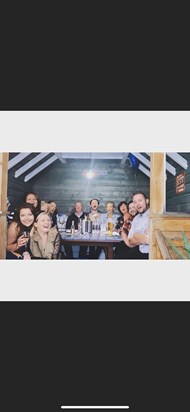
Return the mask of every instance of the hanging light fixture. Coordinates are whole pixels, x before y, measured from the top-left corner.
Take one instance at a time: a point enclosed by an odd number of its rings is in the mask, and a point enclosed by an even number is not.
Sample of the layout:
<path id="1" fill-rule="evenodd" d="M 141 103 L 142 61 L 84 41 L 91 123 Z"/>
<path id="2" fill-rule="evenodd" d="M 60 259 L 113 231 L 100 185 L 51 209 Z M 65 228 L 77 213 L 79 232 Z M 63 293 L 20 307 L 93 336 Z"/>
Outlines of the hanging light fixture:
<path id="1" fill-rule="evenodd" d="M 84 176 L 89 179 L 91 179 L 96 176 L 97 173 L 91 169 L 87 170 L 85 170 L 82 172 L 82 176 Z"/>

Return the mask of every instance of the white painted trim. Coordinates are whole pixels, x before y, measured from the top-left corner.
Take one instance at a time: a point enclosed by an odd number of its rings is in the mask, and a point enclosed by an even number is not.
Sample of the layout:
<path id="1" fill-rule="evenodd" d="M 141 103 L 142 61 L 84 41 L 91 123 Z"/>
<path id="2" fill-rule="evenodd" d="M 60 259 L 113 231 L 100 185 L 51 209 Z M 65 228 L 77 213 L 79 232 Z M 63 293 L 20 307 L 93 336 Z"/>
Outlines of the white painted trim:
<path id="1" fill-rule="evenodd" d="M 130 152 L 125 152 L 127 153 L 124 153 L 120 164 L 123 165 L 124 165 L 128 157 L 129 153 Z"/>
<path id="2" fill-rule="evenodd" d="M 38 155 L 23 166 L 15 171 L 15 178 L 17 178 L 41 160 L 49 154 L 50 152 L 46 153 L 42 153 L 38 154 Z"/>
<path id="3" fill-rule="evenodd" d="M 187 160 L 180 155 L 178 154 L 180 153 L 168 152 L 166 154 L 183 168 L 186 169 L 188 168 L 188 164 Z"/>
<path id="4" fill-rule="evenodd" d="M 62 156 L 63 153 L 61 152 L 54 152 L 54 153 L 60 161 L 60 162 L 64 164 L 65 162 L 66 164 L 66 161 Z"/>
<path id="5" fill-rule="evenodd" d="M 146 159 L 142 154 L 138 153 L 134 152 L 136 153 L 132 153 L 134 156 L 148 167 L 150 168 L 150 160 Z"/>
<path id="6" fill-rule="evenodd" d="M 141 164 L 139 164 L 138 169 L 145 174 L 150 178 L 150 171 Z"/>
<path id="7" fill-rule="evenodd" d="M 96 159 L 104 160 L 109 159 L 116 159 L 121 160 L 123 156 L 126 153 L 122 152 L 113 152 L 115 153 L 109 152 L 111 153 L 103 152 L 81 152 L 72 152 L 74 153 L 63 152 L 62 154 L 62 158 L 65 159 L 91 159 L 89 160 Z"/>
<path id="8" fill-rule="evenodd" d="M 46 161 L 35 169 L 30 173 L 29 174 L 25 176 L 24 181 L 27 182 L 29 180 L 44 169 L 58 159 L 57 158 L 54 154 L 53 156 Z"/>
<path id="9" fill-rule="evenodd" d="M 176 170 L 171 164 L 166 161 L 166 170 L 171 173 L 171 174 L 175 176 L 176 174 Z"/>
<path id="10" fill-rule="evenodd" d="M 171 173 L 171 174 L 175 176 L 176 174 L 176 170 L 171 164 L 166 161 L 165 163 L 166 165 L 166 170 Z M 146 152 L 147 155 L 150 156 L 150 152 Z"/>
<path id="11" fill-rule="evenodd" d="M 27 152 L 21 153 L 23 152 L 20 153 L 10 160 L 9 159 L 8 166 L 8 170 L 9 170 L 17 164 L 22 160 L 27 157 L 27 156 L 31 154 L 31 152 L 29 152 L 25 153 Z"/>

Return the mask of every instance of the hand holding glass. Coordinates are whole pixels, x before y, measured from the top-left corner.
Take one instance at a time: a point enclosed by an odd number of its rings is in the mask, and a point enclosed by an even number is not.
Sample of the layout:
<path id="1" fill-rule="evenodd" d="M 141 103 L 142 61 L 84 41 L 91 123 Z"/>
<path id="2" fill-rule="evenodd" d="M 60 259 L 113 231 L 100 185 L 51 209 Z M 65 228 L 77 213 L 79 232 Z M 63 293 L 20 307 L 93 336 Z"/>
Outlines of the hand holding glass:
<path id="1" fill-rule="evenodd" d="M 29 237 L 29 232 L 27 231 L 23 231 L 23 235 L 25 239 L 26 237 L 27 241 L 24 246 L 25 246 L 25 250 L 27 250 L 27 245 Z"/>

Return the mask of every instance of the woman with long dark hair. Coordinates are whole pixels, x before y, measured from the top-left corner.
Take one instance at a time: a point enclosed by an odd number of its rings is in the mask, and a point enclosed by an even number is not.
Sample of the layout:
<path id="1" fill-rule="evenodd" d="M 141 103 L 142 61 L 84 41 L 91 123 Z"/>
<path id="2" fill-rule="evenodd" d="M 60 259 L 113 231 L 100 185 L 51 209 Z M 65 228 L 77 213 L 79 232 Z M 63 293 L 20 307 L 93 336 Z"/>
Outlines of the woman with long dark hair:
<path id="1" fill-rule="evenodd" d="M 121 215 L 121 216 L 118 217 L 115 228 L 116 229 L 120 232 L 122 230 L 124 230 L 126 234 L 127 234 L 131 226 L 131 222 L 133 219 L 133 218 L 129 213 L 128 209 L 128 205 L 126 201 L 121 201 L 118 205 L 118 210 Z"/>
<path id="2" fill-rule="evenodd" d="M 36 212 L 39 212 L 41 209 L 41 201 L 36 193 L 32 192 L 27 192 L 29 193 L 26 193 L 24 200 L 25 203 L 29 203 L 29 204 L 33 205 L 33 208 L 34 206 Z"/>
<path id="3" fill-rule="evenodd" d="M 35 208 L 31 204 L 25 203 L 16 210 L 15 220 L 10 223 L 8 227 L 7 234 L 7 252 L 12 252 L 22 256 L 22 255 L 27 249 L 27 245 L 29 237 L 29 234 L 33 226 L 35 218 Z M 11 255 L 8 253 L 6 258 L 11 258 Z"/>

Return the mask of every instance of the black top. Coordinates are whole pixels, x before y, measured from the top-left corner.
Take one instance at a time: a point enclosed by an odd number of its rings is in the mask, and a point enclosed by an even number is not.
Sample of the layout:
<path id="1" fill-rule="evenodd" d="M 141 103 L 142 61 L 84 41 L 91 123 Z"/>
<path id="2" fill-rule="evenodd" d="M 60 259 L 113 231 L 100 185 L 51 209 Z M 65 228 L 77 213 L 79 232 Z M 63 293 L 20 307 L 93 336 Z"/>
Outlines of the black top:
<path id="1" fill-rule="evenodd" d="M 120 229 L 123 225 L 124 223 L 124 219 L 123 214 L 121 217 L 120 215 L 117 219 L 115 227 L 116 229 Z"/>
<path id="2" fill-rule="evenodd" d="M 79 218 L 75 215 L 77 214 L 73 213 L 72 214 L 68 216 L 66 223 L 66 229 L 70 229 L 72 224 L 72 221 L 74 221 L 75 228 L 77 231 L 78 227 L 78 220 Z M 84 219 L 86 214 L 87 213 L 82 213 L 82 216 L 81 214 L 80 219 Z"/>
<path id="3" fill-rule="evenodd" d="M 50 215 L 50 218 L 52 223 L 52 227 L 57 226 L 57 213 L 56 212 L 48 214 Z"/>

